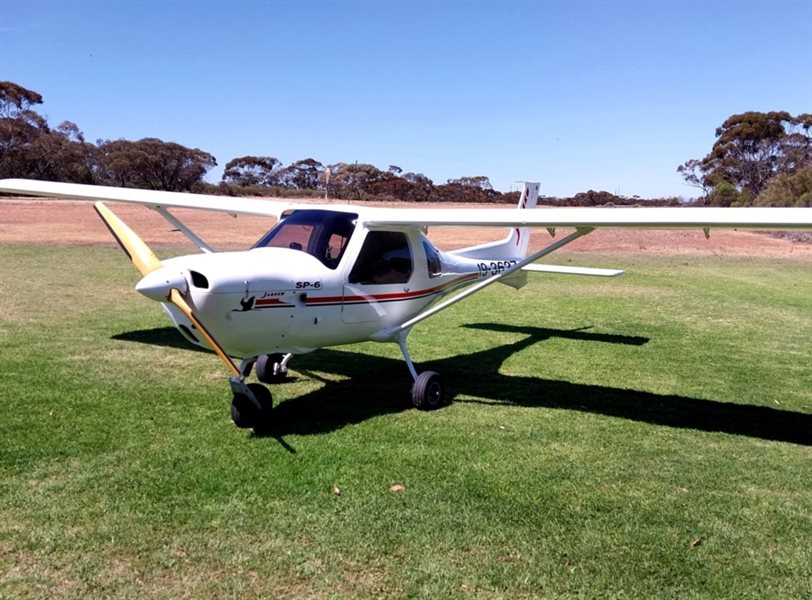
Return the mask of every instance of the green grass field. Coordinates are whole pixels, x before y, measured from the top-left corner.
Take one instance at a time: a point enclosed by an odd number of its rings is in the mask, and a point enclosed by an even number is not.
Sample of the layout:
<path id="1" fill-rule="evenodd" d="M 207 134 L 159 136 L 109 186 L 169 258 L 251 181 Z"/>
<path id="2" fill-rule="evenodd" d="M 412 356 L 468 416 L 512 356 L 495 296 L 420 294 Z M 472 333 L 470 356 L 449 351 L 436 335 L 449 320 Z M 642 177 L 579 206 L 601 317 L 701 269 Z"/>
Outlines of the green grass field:
<path id="1" fill-rule="evenodd" d="M 291 381 L 274 387 L 276 422 L 267 436 L 236 429 L 230 421 L 227 373 L 215 356 L 187 346 L 154 304 L 131 290 L 138 276 L 124 256 L 110 248 L 1 245 L 0 261 L 0 598 L 258 596 L 272 598 L 412 597 L 475 598 L 810 598 L 812 592 L 812 271 L 808 262 L 773 260 L 559 254 L 558 262 L 629 269 L 624 277 L 611 280 L 540 276 L 518 292 L 497 285 L 418 326 L 409 339 L 417 365 L 442 372 L 453 402 L 433 413 L 409 409 L 409 377 L 396 346 L 371 344 L 329 349 L 293 359 Z"/>

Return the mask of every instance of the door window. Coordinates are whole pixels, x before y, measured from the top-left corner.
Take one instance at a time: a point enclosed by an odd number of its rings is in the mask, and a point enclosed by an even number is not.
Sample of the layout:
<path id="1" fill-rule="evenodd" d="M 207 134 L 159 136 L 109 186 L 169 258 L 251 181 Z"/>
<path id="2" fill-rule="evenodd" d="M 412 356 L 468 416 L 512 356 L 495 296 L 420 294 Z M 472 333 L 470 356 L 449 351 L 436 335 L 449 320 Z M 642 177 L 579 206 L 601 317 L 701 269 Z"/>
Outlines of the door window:
<path id="1" fill-rule="evenodd" d="M 408 282 L 413 272 L 413 260 L 407 236 L 401 232 L 371 231 L 367 235 L 355 265 L 349 276 L 349 283 L 369 285 L 378 284 L 392 284 Z"/>

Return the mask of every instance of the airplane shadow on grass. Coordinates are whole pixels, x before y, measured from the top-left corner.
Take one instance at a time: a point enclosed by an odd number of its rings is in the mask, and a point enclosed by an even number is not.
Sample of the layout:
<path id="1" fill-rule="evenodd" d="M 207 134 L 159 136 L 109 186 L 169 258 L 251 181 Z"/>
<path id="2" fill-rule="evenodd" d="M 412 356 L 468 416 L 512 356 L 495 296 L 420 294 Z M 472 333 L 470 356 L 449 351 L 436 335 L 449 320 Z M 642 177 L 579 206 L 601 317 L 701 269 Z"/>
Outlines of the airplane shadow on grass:
<path id="1" fill-rule="evenodd" d="M 114 340 L 134 342 L 150 345 L 174 348 L 204 353 L 211 353 L 209 350 L 193 345 L 183 338 L 176 328 L 170 327 L 161 327 L 159 328 L 147 329 L 125 332 L 111 336 Z"/>
<path id="2" fill-rule="evenodd" d="M 585 341 L 639 346 L 648 342 L 647 338 L 590 332 L 585 329 L 568 330 L 481 323 L 463 327 L 492 332 L 519 334 L 525 336 L 515 342 L 468 354 L 458 355 L 418 365 L 418 370 L 434 370 L 442 375 L 448 398 L 453 401 L 580 411 L 670 427 L 731 434 L 812 446 L 812 415 L 770 407 L 741 404 L 597 385 L 581 384 L 535 377 L 503 375 L 498 372 L 502 363 L 515 353 L 553 337 Z M 295 357 L 291 367 L 305 377 L 324 380 L 325 386 L 302 396 L 285 400 L 274 407 L 271 422 L 267 429 L 256 432 L 257 437 L 274 437 L 281 441 L 284 435 L 325 433 L 378 416 L 411 409 L 409 394 L 410 380 L 403 360 L 333 349 L 322 349 L 310 354 Z M 167 327 L 119 334 L 114 339 L 196 350 L 182 339 L 175 329 Z M 316 372 L 338 375 L 345 379 L 338 381 L 321 379 Z M 275 396 L 284 394 L 284 385 L 271 387 Z M 457 400 L 462 396 L 474 396 L 477 400 Z"/>

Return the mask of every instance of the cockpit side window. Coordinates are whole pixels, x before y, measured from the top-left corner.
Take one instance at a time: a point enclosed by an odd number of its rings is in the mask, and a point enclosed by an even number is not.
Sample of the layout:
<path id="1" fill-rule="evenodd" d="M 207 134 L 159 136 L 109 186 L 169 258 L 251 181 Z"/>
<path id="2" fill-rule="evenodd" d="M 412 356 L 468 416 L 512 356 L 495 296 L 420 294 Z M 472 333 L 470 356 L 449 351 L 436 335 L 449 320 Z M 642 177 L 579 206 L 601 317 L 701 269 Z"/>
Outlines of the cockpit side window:
<path id="1" fill-rule="evenodd" d="M 383 284 L 406 283 L 411 277 L 413 270 L 413 260 L 407 236 L 403 232 L 370 231 L 365 239 L 357 260 L 349 276 L 349 283 L 356 284 Z"/>
<path id="2" fill-rule="evenodd" d="M 315 257 L 330 269 L 335 269 L 339 263 L 355 228 L 358 214 L 323 210 L 299 210 L 286 217 L 260 239 L 252 248 L 271 247 L 288 248 L 305 252 Z"/>

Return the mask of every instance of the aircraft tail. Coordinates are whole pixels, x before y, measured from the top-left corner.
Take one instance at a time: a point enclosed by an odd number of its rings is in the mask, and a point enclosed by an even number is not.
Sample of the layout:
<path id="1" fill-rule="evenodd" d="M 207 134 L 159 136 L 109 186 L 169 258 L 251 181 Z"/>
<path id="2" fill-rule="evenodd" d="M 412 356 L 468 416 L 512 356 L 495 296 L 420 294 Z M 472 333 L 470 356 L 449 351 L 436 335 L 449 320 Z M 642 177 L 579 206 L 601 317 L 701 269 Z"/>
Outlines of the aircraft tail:
<path id="1" fill-rule="evenodd" d="M 518 227 L 511 230 L 507 237 L 500 241 L 488 243 L 457 250 L 451 253 L 461 257 L 486 260 L 522 260 L 527 254 L 531 229 L 527 227 Z M 539 182 L 524 182 L 517 209 L 531 209 L 536 207 L 538 199 L 539 187 Z"/>
<path id="2" fill-rule="evenodd" d="M 531 230 L 528 226 L 514 229 L 505 241 L 509 245 L 513 243 L 516 257 L 523 258 L 527 255 Z M 518 205 L 518 209 L 531 209 L 537 206 L 539 190 L 539 182 L 524 182 L 524 186 L 520 198 Z"/>

